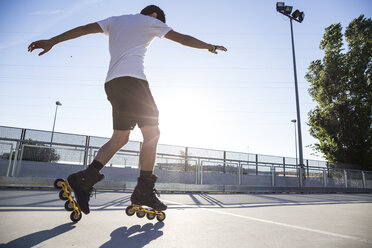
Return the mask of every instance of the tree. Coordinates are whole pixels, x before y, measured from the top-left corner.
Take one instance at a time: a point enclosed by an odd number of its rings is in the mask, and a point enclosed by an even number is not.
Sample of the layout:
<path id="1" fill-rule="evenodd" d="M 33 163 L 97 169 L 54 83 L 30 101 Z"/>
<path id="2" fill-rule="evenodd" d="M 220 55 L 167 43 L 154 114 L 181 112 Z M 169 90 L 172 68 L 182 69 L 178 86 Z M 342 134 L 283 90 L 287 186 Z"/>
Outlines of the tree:
<path id="1" fill-rule="evenodd" d="M 372 76 L 372 20 L 362 15 L 352 21 L 346 29 L 344 36 L 347 43 L 347 50 L 343 46 L 342 24 L 334 24 L 326 28 L 320 46 L 324 53 L 323 60 L 312 61 L 305 77 L 311 84 L 309 92 L 312 97 L 318 104 L 309 114 L 310 134 L 320 142 L 313 145 L 314 149 L 323 153 L 325 158 L 330 162 L 352 164 L 351 168 L 368 170 L 372 170 L 372 86 L 371 82 Z"/>
<path id="2" fill-rule="evenodd" d="M 23 143 L 25 145 L 24 148 L 23 155 L 22 159 L 25 160 L 31 161 L 50 162 L 55 162 L 59 160 L 60 159 L 60 155 L 56 153 L 56 150 L 45 145 L 37 143 L 30 139 Z M 31 146 L 26 146 L 29 145 Z"/>

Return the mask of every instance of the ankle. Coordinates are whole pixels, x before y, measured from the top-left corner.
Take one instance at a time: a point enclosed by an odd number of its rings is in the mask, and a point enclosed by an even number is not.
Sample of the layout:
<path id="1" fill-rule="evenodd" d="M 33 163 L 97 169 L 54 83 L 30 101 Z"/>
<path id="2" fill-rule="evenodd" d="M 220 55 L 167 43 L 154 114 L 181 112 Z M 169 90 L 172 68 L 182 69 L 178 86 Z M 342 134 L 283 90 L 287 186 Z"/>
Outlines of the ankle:
<path id="1" fill-rule="evenodd" d="M 95 160 L 89 165 L 87 170 L 95 170 L 99 172 L 104 166 L 102 163 L 97 160 Z"/>
<path id="2" fill-rule="evenodd" d="M 140 177 L 143 177 L 148 178 L 152 176 L 153 175 L 153 171 L 148 171 L 140 170 Z"/>

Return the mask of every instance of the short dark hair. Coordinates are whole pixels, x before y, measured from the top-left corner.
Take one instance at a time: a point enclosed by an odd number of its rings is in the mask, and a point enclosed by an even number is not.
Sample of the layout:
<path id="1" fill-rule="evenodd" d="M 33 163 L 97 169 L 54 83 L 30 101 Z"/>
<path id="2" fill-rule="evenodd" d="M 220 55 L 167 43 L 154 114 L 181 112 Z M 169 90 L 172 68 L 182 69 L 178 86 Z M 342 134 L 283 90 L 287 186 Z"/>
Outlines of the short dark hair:
<path id="1" fill-rule="evenodd" d="M 157 19 L 158 19 L 164 23 L 166 23 L 165 15 L 162 9 L 155 5 L 150 5 L 146 7 L 139 13 L 145 15 L 150 15 L 155 12 L 157 15 Z"/>

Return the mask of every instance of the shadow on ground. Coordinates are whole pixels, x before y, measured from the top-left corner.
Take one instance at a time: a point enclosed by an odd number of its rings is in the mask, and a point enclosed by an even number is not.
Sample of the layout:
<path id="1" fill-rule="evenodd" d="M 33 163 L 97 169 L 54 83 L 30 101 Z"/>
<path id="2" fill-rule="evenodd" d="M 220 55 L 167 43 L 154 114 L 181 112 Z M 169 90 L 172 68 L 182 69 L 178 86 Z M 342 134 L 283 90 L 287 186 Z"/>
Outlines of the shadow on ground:
<path id="1" fill-rule="evenodd" d="M 0 244 L 0 248 L 6 248 L 4 247 L 15 248 L 26 248 L 33 247 L 45 241 L 54 237 L 62 234 L 71 230 L 75 228 L 74 223 L 67 223 L 62 225 L 55 227 L 52 229 L 45 230 L 26 235 L 24 236 L 11 241 L 6 244 Z"/>
<path id="2" fill-rule="evenodd" d="M 164 222 L 159 222 L 155 224 L 150 223 L 146 224 L 141 227 L 140 225 L 135 225 L 129 228 L 124 226 L 119 228 L 115 230 L 110 234 L 111 240 L 107 241 L 107 242 L 100 246 L 100 248 L 109 248 L 124 247 L 139 248 L 143 247 L 148 244 L 152 241 L 158 238 L 164 234 L 160 229 L 164 227 Z"/>

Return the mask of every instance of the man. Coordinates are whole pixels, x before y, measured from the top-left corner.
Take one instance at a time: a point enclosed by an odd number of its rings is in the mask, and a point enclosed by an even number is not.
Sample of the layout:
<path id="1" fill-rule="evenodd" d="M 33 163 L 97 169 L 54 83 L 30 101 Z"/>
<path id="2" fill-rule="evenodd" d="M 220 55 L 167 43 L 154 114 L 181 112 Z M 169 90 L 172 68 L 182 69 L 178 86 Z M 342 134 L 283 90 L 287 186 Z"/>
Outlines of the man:
<path id="1" fill-rule="evenodd" d="M 113 16 L 100 21 L 75 28 L 48 40 L 33 41 L 28 48 L 29 53 L 36 49 L 43 49 L 39 56 L 44 54 L 58 43 L 92 33 L 105 33 L 109 38 L 109 48 L 111 59 L 105 83 L 105 91 L 112 106 L 113 116 L 113 134 L 110 140 L 100 148 L 96 157 L 87 169 L 70 175 L 67 179 L 73 191 L 82 211 L 86 214 L 90 213 L 89 206 L 90 194 L 95 184 L 105 177 L 99 172 L 114 155 L 119 150 L 128 142 L 130 133 L 137 124 L 143 134 L 143 142 L 140 153 L 140 177 L 131 198 L 132 204 L 145 205 L 159 211 L 165 211 L 167 206 L 158 199 L 154 192 L 154 186 L 157 178 L 153 173 L 156 156 L 156 150 L 160 132 L 158 126 L 158 110 L 151 93 L 144 71 L 144 59 L 148 46 L 155 37 L 163 37 L 192 48 L 206 49 L 211 52 L 217 54 L 217 50 L 228 51 L 222 46 L 210 45 L 193 37 L 176 32 L 166 25 L 165 14 L 158 6 L 150 5 L 143 9 L 140 14 L 132 15 Z"/>

